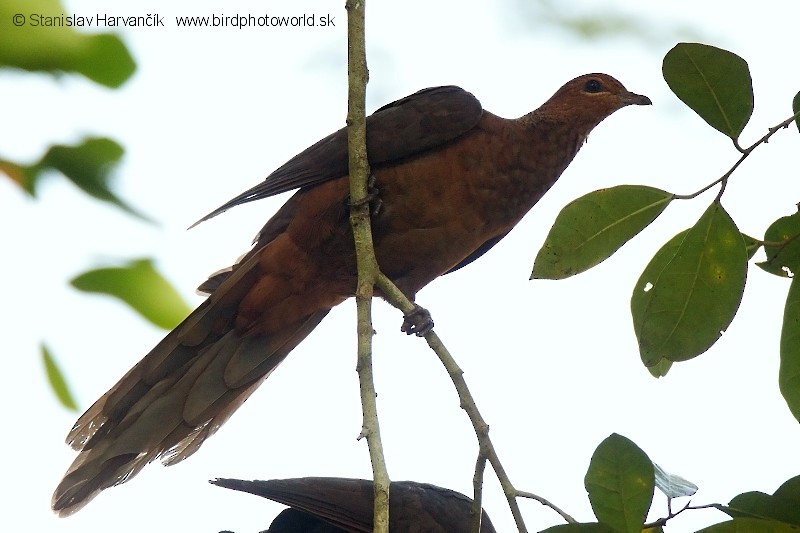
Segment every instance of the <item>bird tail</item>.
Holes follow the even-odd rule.
[[[232,271],[221,287],[82,415],[67,437],[67,443],[80,452],[54,492],[51,507],[61,516],[67,516],[77,511],[103,490],[129,480],[151,461],[160,458],[165,465],[175,464],[192,455],[232,414],[306,336],[320,323],[331,309],[319,309],[270,333],[240,332],[232,326],[236,305],[251,285],[253,268],[240,268]]]

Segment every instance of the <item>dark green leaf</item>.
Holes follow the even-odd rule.
[[[766,231],[764,239],[766,243],[764,247],[768,261],[756,264],[766,271],[784,277],[789,277],[795,273],[800,273],[800,212],[791,215],[782,217],[773,222]]]
[[[737,495],[733,498],[728,506],[720,506],[719,509],[733,518],[749,517],[756,518],[765,518],[766,516],[761,514],[761,508],[766,505],[762,502],[772,497],[768,494],[757,491],[751,491]]]
[[[137,65],[121,40],[112,34],[92,34],[80,33],[66,24],[67,10],[56,0],[4,0],[0,5],[0,19],[4,27],[0,34],[0,66],[10,66],[30,71],[63,72],[74,72],[79,73],[96,82],[109,87],[118,87],[132,75]]]
[[[716,200],[680,240],[676,236],[657,252],[636,284],[631,301],[633,321],[642,359],[646,366],[652,366],[664,359],[672,361],[683,361],[703,353],[717,340],[733,319],[742,297],[747,271],[747,253],[743,239],[735,224]]]
[[[563,524],[551,527],[539,532],[541,533],[617,533],[613,528],[607,525],[599,523],[571,523],[569,524]]]
[[[800,501],[793,499],[774,496],[757,491],[753,491],[737,495],[732,499],[727,508],[727,512],[735,517],[745,517],[768,518],[789,524],[800,525]]]
[[[796,476],[785,481],[775,492],[773,496],[794,502],[797,507],[799,513],[800,511],[800,476]],[[800,521],[794,523],[800,525]]]
[[[57,363],[46,346],[42,343],[41,348],[41,353],[48,380],[60,403],[69,410],[76,411],[77,405],[62,373]]]
[[[531,278],[548,279],[562,279],[583,272],[605,260],[648,225],[663,211],[673,198],[672,194],[659,189],[643,186],[623,185],[592,192],[573,201],[561,210],[543,246],[537,255]]]
[[[697,43],[679,43],[665,55],[662,68],[664,78],[672,91],[686,104],[710,125],[734,140],[738,138],[752,114],[754,102],[751,77],[746,61],[737,55],[725,50],[711,46]]]
[[[757,491],[753,491],[741,494],[733,498],[728,506],[722,509],[732,517],[745,517],[768,518],[789,524],[800,525],[800,475],[786,481],[771,495]]]
[[[800,92],[798,92],[793,99],[792,107],[794,115],[800,113]],[[800,129],[800,117],[794,119],[799,131]]]
[[[780,353],[779,386],[782,394],[789,408],[796,419],[800,421],[800,280],[800,276],[795,276],[791,282],[785,306],[780,342]]]
[[[618,434],[612,434],[601,443],[594,452],[585,479],[585,485],[595,515],[601,523],[606,524],[623,533],[640,533],[654,494],[654,469],[649,457],[630,440]]]
[[[737,518],[701,529],[695,533],[797,533],[800,529],[790,525],[770,520],[763,520],[755,518],[748,518]]]
[[[150,259],[133,260],[125,266],[102,268],[83,273],[72,280],[71,284],[79,290],[113,296],[125,302],[152,323],[165,329],[171,329],[178,325],[191,310],[178,293],[160,273],[156,271]]]
[[[693,495],[697,492],[698,488],[695,484],[677,475],[669,473],[663,470],[659,465],[654,463],[655,479],[656,487],[669,498],[673,498],[689,496]]]

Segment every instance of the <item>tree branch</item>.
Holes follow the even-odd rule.
[[[482,507],[482,490],[485,470],[487,459],[484,448],[479,443],[479,451],[476,463],[475,472],[473,478],[473,502],[471,511],[472,515],[471,529],[472,533],[480,533],[483,512]]]
[[[489,434],[489,426],[482,417],[463,377],[463,372],[434,331],[430,331],[424,336],[431,348],[436,354],[447,371],[458,393],[461,406],[470,418],[480,446],[486,452],[486,457],[493,468],[501,484],[519,532],[523,533],[527,532],[516,498],[517,492],[510,480],[495,450]]]
[[[389,513],[389,478],[381,445],[371,361],[371,346],[373,331],[371,323],[371,302],[376,285],[389,303],[407,315],[418,308],[393,282],[380,271],[374,252],[370,221],[370,207],[366,197],[369,169],[366,148],[365,91],[368,77],[364,40],[364,0],[347,0],[346,7],[348,14],[348,77],[349,81],[348,134],[351,209],[350,218],[355,240],[358,269],[358,283],[356,293],[358,321],[358,366],[363,416],[362,436],[367,438],[373,470],[375,504],[374,511],[374,532],[388,533]],[[425,334],[426,340],[448,372],[459,396],[460,404],[471,420],[479,445],[479,451],[474,479],[474,509],[473,531],[479,533],[482,519],[482,483],[486,460],[491,464],[501,484],[519,532],[528,533],[516,498],[520,496],[532,498],[552,508],[570,523],[571,517],[545,499],[529,493],[518,491],[511,482],[497,454],[489,435],[489,426],[482,417],[463,377],[463,372],[439,338],[432,330]]]
[[[356,289],[358,349],[357,368],[359,379],[363,418],[362,430],[359,438],[366,437],[373,469],[374,499],[373,532],[378,533],[389,533],[389,491],[390,481],[384,457],[377,412],[376,397],[372,368],[372,343],[371,304],[378,267],[374,252],[371,229],[369,207],[366,201],[369,170],[366,146],[365,96],[368,77],[365,47],[365,0],[347,0],[346,5],[348,16],[348,146],[351,208],[350,221],[353,229],[358,271],[358,280]]]
[[[460,406],[465,410],[471,421],[478,440],[481,452],[491,464],[501,484],[519,532],[523,533],[527,532],[516,498],[518,492],[514,487],[505,471],[489,436],[489,426],[482,417],[463,377],[463,372],[434,331],[429,331],[424,337],[447,371],[457,391],[460,401]],[[389,303],[407,314],[415,309],[415,306],[385,275],[380,274],[375,283]],[[476,494],[475,498],[480,500],[480,494]]]

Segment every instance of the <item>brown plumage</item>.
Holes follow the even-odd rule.
[[[335,306],[354,294],[356,279],[354,250],[348,216],[348,186],[345,130],[340,130],[297,155],[256,187],[231,200],[204,220],[236,205],[285,191],[300,188],[261,229],[252,250],[230,269],[214,276],[200,288],[210,293],[210,297],[136,365],[77,421],[66,441],[80,453],[53,494],[52,506],[61,516],[74,513],[105,488],[126,481],[159,456],[166,465],[176,464],[196,451]],[[373,218],[374,246],[381,269],[410,297],[435,278],[470,263],[503,238],[563,173],[595,125],[623,106],[651,104],[648,98],[627,91],[616,79],[604,74],[587,74],[568,82],[538,109],[518,119],[503,119],[485,111],[471,94],[452,86],[426,89],[379,109],[367,119],[368,153],[383,207]]]
[[[317,532],[322,533],[371,533],[373,529],[373,508],[374,494],[372,481],[357,479],[312,477],[306,478],[260,481],[248,481],[232,479],[218,479],[211,482],[216,485],[257,495],[286,505],[290,507],[279,514],[265,533]],[[437,486],[409,481],[391,482],[390,489],[389,533],[454,533],[470,531],[472,500],[463,494]],[[496,533],[491,521],[484,510],[481,522],[481,533]]]

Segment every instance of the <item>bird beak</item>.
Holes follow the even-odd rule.
[[[646,96],[630,92],[627,92],[620,95],[620,98],[624,105],[652,105],[652,101]]]

